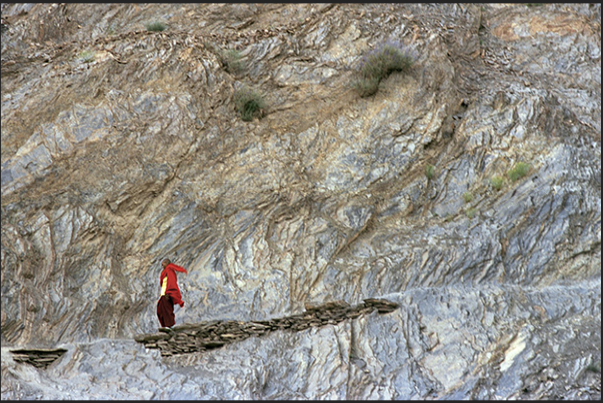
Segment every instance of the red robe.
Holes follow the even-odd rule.
[[[172,263],[169,263],[162,272],[160,276],[160,287],[162,286],[164,278],[167,277],[167,285],[165,295],[168,295],[173,302],[183,307],[184,303],[181,297],[181,293],[178,286],[177,281],[176,271],[187,273],[186,269]]]

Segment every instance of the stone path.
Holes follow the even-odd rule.
[[[221,347],[226,344],[245,339],[251,336],[257,336],[280,329],[294,331],[301,331],[309,328],[339,323],[347,319],[354,319],[361,315],[377,310],[379,314],[389,313],[398,308],[398,304],[382,299],[365,299],[363,303],[353,306],[343,301],[336,301],[316,306],[307,305],[304,313],[282,318],[273,319],[265,321],[223,321],[217,320],[192,324],[184,324],[175,326],[171,328],[160,328],[158,333],[136,335],[135,340],[149,348],[161,349],[161,356],[199,352]]]

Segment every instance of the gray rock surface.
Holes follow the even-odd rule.
[[[2,398],[274,399],[547,398],[600,399],[601,129],[600,4],[41,4],[2,4],[1,290]],[[340,300],[354,306],[369,298],[384,298],[401,304],[398,310],[382,315],[374,313],[317,328],[254,336],[205,352],[166,357],[135,342],[135,335],[156,333],[160,261],[167,256],[190,272],[178,277],[185,305],[176,315],[178,324],[217,321],[265,321],[302,314],[306,307]],[[411,71],[387,76],[374,96],[361,98],[352,87],[361,57],[386,40],[404,43],[415,58]],[[263,92],[267,105],[261,117],[245,123],[235,111],[233,97],[243,84]],[[10,349],[68,349],[45,370],[15,361]],[[243,70],[230,73],[221,54],[226,48],[239,50]],[[520,162],[530,165],[525,176],[513,181],[508,172]],[[150,22],[164,22],[166,30],[152,33],[144,28]],[[433,178],[425,175],[428,164],[435,168]],[[503,178],[499,189],[492,184],[495,177]]]
[[[400,308],[381,316],[376,312],[336,324],[295,332],[279,330],[199,353],[161,357],[156,349],[147,349],[132,340],[118,339],[100,339],[92,342],[62,344],[68,351],[61,360],[44,371],[14,363],[3,346],[2,361],[6,369],[3,379],[3,394],[8,398],[43,398],[178,399],[193,399],[209,397],[228,399],[318,399],[465,398],[484,399],[531,398],[596,398],[600,393],[600,378],[588,365],[600,363],[600,326],[601,282],[597,280],[578,283],[571,286],[551,286],[542,288],[506,286],[418,288],[402,293],[387,294],[388,299],[400,303]]]

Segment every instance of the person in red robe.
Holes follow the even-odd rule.
[[[157,304],[157,312],[158,318],[162,327],[170,328],[175,325],[174,304],[177,304],[181,307],[185,306],[177,282],[176,271],[180,272],[187,273],[186,269],[175,264],[166,258],[162,262],[163,270],[160,276],[161,295]]]

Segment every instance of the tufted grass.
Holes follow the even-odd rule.
[[[234,92],[233,97],[235,107],[244,121],[251,121],[253,117],[261,114],[261,110],[265,107],[265,103],[263,95],[259,92],[247,86],[244,86]]]
[[[384,79],[394,72],[403,72],[409,69],[414,61],[414,57],[411,53],[410,49],[400,43],[394,42],[385,42],[365,55],[360,64],[358,71],[358,77],[352,84],[361,97],[367,97],[376,93],[378,89],[380,81]]]
[[[475,208],[472,207],[465,210],[465,212],[466,216],[470,219],[471,219],[476,215],[477,211]]]
[[[152,22],[145,25],[146,30],[152,32],[159,32],[164,31],[167,27],[164,23],[160,22]]]
[[[78,54],[78,58],[82,60],[82,62],[86,63],[90,63],[94,61],[95,59],[95,52],[91,51],[83,51]]]
[[[353,82],[354,87],[361,97],[367,97],[376,93],[378,90],[380,79],[374,78],[360,78]]]
[[[504,178],[503,178],[499,176],[493,176],[491,179],[491,184],[494,189],[498,191],[502,188],[504,182]]]
[[[509,179],[510,179],[514,182],[526,176],[530,169],[530,165],[526,163],[522,162],[519,162],[511,169],[507,172]]]
[[[219,52],[219,56],[226,70],[227,71],[234,74],[238,74],[242,72],[245,66],[241,58],[241,54],[238,50],[234,49],[226,49],[228,50],[223,50]]]
[[[430,180],[435,176],[435,166],[431,165],[427,165],[425,168],[425,173],[426,177]]]
[[[473,197],[472,193],[467,191],[463,193],[463,198],[466,204],[472,201],[473,199]]]

